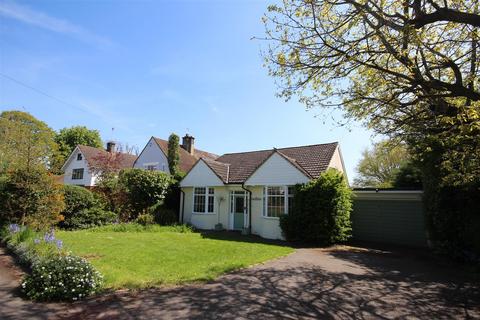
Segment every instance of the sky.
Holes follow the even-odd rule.
[[[16,109],[29,112],[55,130],[76,125],[82,125],[99,130],[104,141],[112,139],[142,149],[151,136],[167,139],[172,131],[182,136],[186,133],[193,134],[197,148],[217,154],[333,142],[339,141],[350,182],[354,179],[356,166],[364,149],[370,146],[375,136],[356,122],[347,127],[340,127],[330,120],[330,113],[319,109],[307,110],[295,97],[287,102],[275,95],[278,89],[264,66],[261,51],[267,47],[267,42],[251,38],[264,36],[264,26],[260,20],[271,1],[192,1],[0,1],[0,111]],[[332,117],[341,121],[342,115],[336,111]]]

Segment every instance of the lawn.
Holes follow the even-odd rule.
[[[104,275],[106,288],[135,288],[169,284],[176,284],[214,279],[223,273],[286,255],[292,252],[292,248],[275,244],[258,242],[237,235],[223,236],[221,240],[214,236],[204,236],[197,232],[187,232],[177,228],[156,226],[148,230],[137,227],[133,230],[119,226],[77,231],[59,231],[56,237],[63,240],[65,248],[76,254],[86,258]]]

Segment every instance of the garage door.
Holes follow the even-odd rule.
[[[390,199],[386,200],[376,199],[355,199],[352,217],[353,236],[355,240],[366,241],[421,247],[427,246],[424,215],[421,201],[415,200],[394,200]]]

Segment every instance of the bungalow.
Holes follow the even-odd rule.
[[[200,229],[214,229],[225,228],[229,230],[240,230],[261,236],[270,239],[284,239],[279,225],[279,215],[287,214],[293,203],[293,186],[299,183],[305,183],[316,178],[328,168],[335,168],[344,173],[345,169],[339,145],[336,141],[332,143],[248,152],[225,154],[214,160],[206,158],[199,158],[181,182],[181,218],[183,222],[189,223]]]
[[[65,163],[62,167],[62,171],[65,173],[63,179],[64,184],[77,185],[89,187],[95,186],[95,182],[99,174],[94,172],[93,168],[97,168],[101,166],[100,162],[112,159],[112,155],[116,156],[115,164],[119,169],[126,168],[131,168],[137,157],[131,154],[116,152],[114,142],[108,142],[106,150],[89,146],[77,145],[70,155]]]
[[[157,170],[169,173],[169,169],[167,157],[168,153],[168,141],[152,136],[134,163],[134,168],[137,168],[149,170]],[[197,149],[195,149],[194,144],[195,137],[187,134],[182,139],[182,143],[179,147],[179,167],[181,171],[185,172],[189,171],[199,158],[214,159],[218,158],[218,155]]]

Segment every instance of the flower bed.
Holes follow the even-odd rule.
[[[53,228],[47,232],[43,234],[34,231],[28,227],[11,224],[1,232],[2,239],[10,250],[16,255],[20,263],[26,265],[31,269],[31,273],[25,276],[22,282],[22,288],[27,297],[35,300],[50,301],[74,301],[85,297],[98,291],[101,287],[103,283],[103,278],[88,261],[63,250],[63,242],[55,237],[55,232]]]

